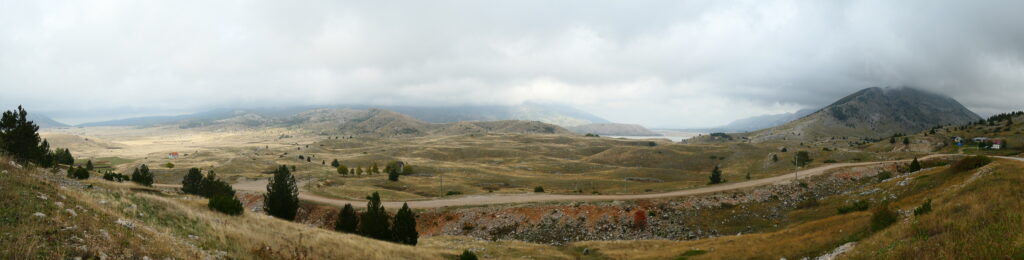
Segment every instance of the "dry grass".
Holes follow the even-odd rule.
[[[994,164],[973,172],[978,178],[965,173],[956,184],[936,188],[947,192],[933,194],[933,211],[917,217],[913,217],[864,240],[848,258],[855,259],[1019,259],[1024,258],[1024,213],[1024,192],[1021,188],[1024,184],[1024,163],[1001,160]],[[908,205],[911,209],[917,205]],[[964,183],[972,179],[976,181]]]
[[[150,229],[140,228],[131,229],[115,223],[124,216],[99,205],[77,192],[66,189],[59,189],[53,184],[44,182],[33,176],[34,171],[15,169],[6,164],[7,160],[2,160],[7,174],[0,175],[0,220],[0,245],[0,259],[64,259],[72,257],[89,257],[123,256],[127,258],[140,258],[144,255],[158,259],[166,257],[181,259],[196,258],[202,256],[201,252],[178,242],[178,239]],[[37,212],[46,215],[43,217],[33,216]]]
[[[0,259],[22,259],[31,258],[56,259],[80,256],[88,258],[103,255],[114,257],[135,258],[146,256],[154,258],[196,259],[208,256],[225,256],[241,259],[441,259],[459,252],[395,244],[332,231],[281,220],[257,213],[247,212],[243,215],[235,217],[208,211],[205,199],[186,195],[162,193],[158,190],[142,188],[129,183],[115,183],[93,180],[85,182],[93,184],[95,188],[57,188],[55,184],[39,181],[36,176],[43,173],[28,170],[0,176],[0,191],[3,195],[0,231],[2,243],[15,246],[0,248]],[[59,200],[64,203],[63,208],[72,208],[77,211],[78,217],[71,216],[52,203]],[[114,223],[120,219],[130,221],[136,227],[130,228]],[[44,218],[32,216],[35,211],[48,215]],[[45,202],[37,198],[41,194],[49,197]]]
[[[574,193],[631,194],[660,192],[704,186],[711,168],[720,164],[728,181],[743,181],[748,172],[753,179],[775,176],[795,169],[789,161],[797,150],[809,150],[815,159],[811,167],[822,165],[824,160],[848,161],[876,159],[867,153],[823,151],[820,147],[804,147],[797,143],[738,143],[682,144],[656,140],[653,148],[647,141],[560,135],[531,135],[497,134],[395,138],[383,139],[378,138],[328,139],[324,136],[292,129],[271,129],[220,131],[202,131],[194,129],[97,127],[62,129],[43,134],[55,147],[71,147],[77,157],[83,158],[122,157],[113,168],[125,174],[141,163],[149,164],[154,171],[157,183],[177,184],[189,167],[215,169],[220,177],[229,180],[240,178],[266,178],[269,171],[277,165],[295,165],[299,178],[329,181],[331,185],[316,185],[303,187],[321,196],[351,199],[361,199],[374,191],[383,192],[387,200],[414,200],[443,196],[451,190],[468,195],[490,193],[525,193],[540,185],[549,193]],[[386,175],[340,176],[329,164],[334,158],[350,168],[366,168],[375,163],[382,166],[388,161],[401,160],[413,165],[421,177],[403,177],[397,184],[385,181]],[[658,182],[626,181],[627,176],[662,180]],[[166,158],[168,152],[178,152],[183,155],[174,161]],[[777,148],[783,146],[790,147],[790,153],[779,153]],[[176,165],[172,170],[159,166],[172,161]],[[779,162],[770,160],[770,153],[778,152]],[[309,162],[298,159],[299,155],[314,158]],[[443,190],[438,175],[445,175]]]

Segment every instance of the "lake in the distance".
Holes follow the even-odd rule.
[[[680,142],[683,140],[691,138],[705,133],[690,132],[686,132],[667,130],[651,130],[653,131],[662,134],[661,136],[605,136],[612,138],[640,139],[668,139],[674,142]]]

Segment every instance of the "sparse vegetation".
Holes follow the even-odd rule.
[[[478,260],[478,258],[474,252],[467,250],[463,250],[462,254],[459,255],[459,260]]]
[[[878,207],[872,212],[871,223],[871,229],[876,232],[881,230],[893,224],[898,220],[898,216],[891,210],[889,208],[888,204],[883,204]]]
[[[859,200],[849,205],[848,205],[840,207],[837,209],[838,214],[846,214],[852,212],[860,211],[864,211],[869,209],[869,204],[867,201],[863,200]]]
[[[918,216],[923,215],[928,213],[931,212],[932,208],[932,203],[931,205],[932,200],[929,199],[918,207],[913,210],[913,215]]]

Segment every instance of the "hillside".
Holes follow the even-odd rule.
[[[592,134],[612,136],[660,136],[661,134],[652,131],[640,125],[632,124],[608,123],[592,123],[594,124],[589,124],[567,127],[568,130],[580,134]]]
[[[0,195],[7,199],[0,201],[4,210],[0,211],[0,244],[8,245],[0,248],[0,259],[289,259],[440,259],[457,254],[454,250],[421,248],[385,242],[281,220],[260,213],[248,212],[240,216],[231,216],[211,211],[206,206],[206,199],[177,192],[144,187],[134,184],[105,181],[95,176],[90,180],[78,181],[65,178],[62,170],[54,172],[17,166],[4,158],[0,164]]]
[[[913,133],[936,126],[949,124],[958,125],[975,121],[981,118],[950,97],[923,91],[908,87],[888,88],[873,87],[861,90],[845,97],[807,116],[781,126],[761,130],[748,135],[751,140],[758,141],[788,139],[812,140],[835,137],[878,138],[887,137],[897,133]]]

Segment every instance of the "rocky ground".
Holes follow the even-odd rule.
[[[746,190],[661,200],[621,201],[584,203],[566,203],[447,209],[432,210],[420,213],[419,226],[421,236],[442,235],[463,235],[492,240],[518,240],[551,244],[563,244],[576,241],[593,240],[625,240],[650,239],[691,240],[729,234],[756,232],[777,227],[786,217],[786,213],[797,208],[803,202],[862,188],[874,182],[874,176],[883,171],[895,171],[895,165],[844,168],[833,173],[794,183],[771,185]]]

